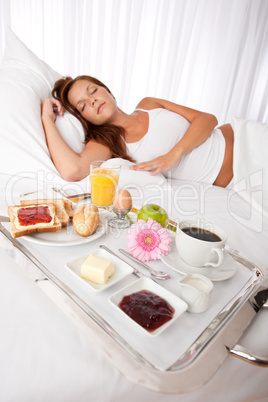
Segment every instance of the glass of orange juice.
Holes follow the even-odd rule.
[[[117,186],[118,184],[121,167],[119,164],[109,167],[109,162],[101,161],[95,161],[90,164],[91,197],[91,202],[99,207],[108,207],[112,205]]]

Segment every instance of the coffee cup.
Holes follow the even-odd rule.
[[[178,225],[176,233],[176,246],[179,254],[183,261],[189,265],[200,268],[210,266],[216,267],[221,265],[224,260],[224,249],[227,239],[227,235],[224,230],[212,223],[198,219],[196,220],[187,220],[181,221]]]
[[[203,275],[197,274],[189,274],[179,280],[180,292],[180,297],[186,302],[188,306],[187,311],[194,313],[199,313],[203,312],[208,308],[211,295],[214,286],[210,279],[209,279]]]

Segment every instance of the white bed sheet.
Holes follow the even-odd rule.
[[[14,401],[41,401],[54,400],[67,402],[75,400],[84,401],[92,400],[115,401],[121,400],[134,401],[144,401],[151,400],[168,402],[205,400],[230,401],[264,400],[268,397],[267,369],[254,366],[229,356],[208,383],[198,390],[187,394],[167,395],[152,392],[132,383],[121,374],[94,343],[62,313],[24,273],[26,263],[24,257],[17,261],[19,265],[14,265],[15,251],[1,236],[0,246],[6,252],[1,251],[1,269],[0,298],[2,325],[0,348],[1,352],[0,373],[1,378],[0,399]],[[146,202],[153,198],[156,203],[169,206],[172,219],[181,219],[185,217],[200,216],[213,220],[217,224],[222,226],[228,233],[228,246],[239,250],[250,258],[267,266],[267,250],[268,230],[267,219],[254,214],[254,219],[247,203],[236,194],[221,188],[198,184],[179,182],[172,182],[172,199],[163,199],[163,192],[157,187],[144,194]],[[267,340],[268,334],[267,311],[263,311],[245,336],[242,344],[267,355]],[[0,212],[6,213],[6,199],[5,189],[2,186]],[[134,195],[135,206],[139,207],[141,202],[140,195]],[[11,261],[5,253],[9,254]]]

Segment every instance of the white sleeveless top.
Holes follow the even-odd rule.
[[[149,124],[148,131],[140,141],[133,143],[126,143],[127,151],[130,156],[138,163],[148,161],[165,154],[181,139],[191,124],[185,118],[178,114],[165,109],[160,108],[150,110],[136,109],[148,113],[149,119]],[[210,137],[202,144],[181,158],[178,164],[169,171],[162,172],[166,178],[170,178],[188,181],[194,181],[213,184],[219,173],[223,162],[225,151],[225,140],[222,133],[219,129],[214,129]]]

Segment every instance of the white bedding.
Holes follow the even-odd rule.
[[[7,29],[6,36],[6,46],[0,69],[0,96],[1,126],[0,147],[1,151],[0,172],[29,177],[34,177],[41,175],[49,181],[52,177],[54,181],[62,182],[60,177],[50,158],[40,116],[42,99],[51,96],[51,90],[55,81],[61,76],[49,66],[34,55],[14,34],[11,30]],[[66,114],[59,124],[64,138],[71,143],[73,148],[78,151],[82,149],[83,132],[72,115]]]
[[[242,119],[234,118],[232,125],[235,133],[234,150],[234,162],[233,166],[234,172],[234,190],[253,207],[252,208],[267,217],[268,217],[268,159],[267,155],[268,145],[268,124],[252,121],[247,121]]]

